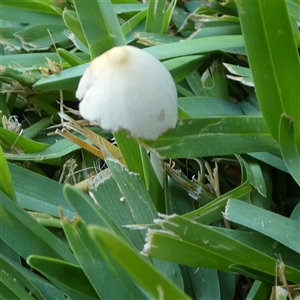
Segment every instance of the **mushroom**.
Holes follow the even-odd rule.
[[[90,65],[85,71],[80,81],[76,92],[76,96],[80,101],[79,108],[81,116],[91,122],[96,122],[101,128],[115,132],[126,129],[131,137],[151,140],[155,140],[163,133],[176,126],[178,116],[177,109],[177,93],[175,84],[172,77],[167,69],[160,61],[150,54],[138,48],[131,46],[119,46],[111,49],[93,60]]]

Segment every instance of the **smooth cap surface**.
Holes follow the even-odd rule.
[[[98,123],[101,128],[115,132],[125,129],[132,137],[154,140],[167,130],[176,126],[177,118],[177,93],[175,84],[171,75],[164,65],[152,55],[138,48],[130,46],[115,47],[93,60],[81,79],[75,96],[82,101],[79,106],[80,113],[82,117],[90,121]]]

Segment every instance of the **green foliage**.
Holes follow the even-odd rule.
[[[273,277],[268,276],[271,274],[276,276],[277,252],[281,253],[283,261],[290,261],[291,266],[286,264],[285,274],[287,279],[296,282],[300,275],[299,270],[293,268],[297,266],[296,260],[297,254],[282,247],[279,243],[277,246],[273,245],[271,251],[266,249],[271,249],[272,241],[264,236],[259,235],[252,232],[245,232],[237,230],[231,230],[218,228],[200,224],[175,215],[161,218],[158,223],[164,231],[150,229],[146,246],[143,251],[148,255],[163,259],[178,262],[186,265],[217,269],[224,271],[232,271],[238,269],[241,274],[251,274],[253,278],[272,283]],[[183,257],[182,253],[187,253]],[[247,256],[243,254],[247,252]]]
[[[4,194],[13,201],[15,201],[16,203],[17,200],[13,183],[9,170],[2,148],[0,150],[0,164],[1,170],[0,177],[1,175],[0,185],[0,189],[3,194]]]
[[[237,1],[150,1],[146,4],[135,0],[121,1],[39,0],[18,2],[5,0],[0,2],[1,22],[0,110],[2,115],[0,162],[0,264],[2,272],[0,279],[0,299],[233,299],[236,292],[246,299],[268,299],[278,277],[286,289],[296,297],[292,284],[300,283],[299,248],[300,174],[299,45],[299,3],[293,0]],[[178,125],[154,141],[135,140],[125,132],[111,133],[90,125],[91,132],[83,128],[76,112],[78,105],[75,94],[79,80],[90,61],[112,47],[127,44],[139,47],[160,59],[173,76],[178,92]],[[246,292],[242,281],[246,276],[248,284]]]
[[[91,58],[93,59],[114,46],[118,46],[126,44],[125,38],[123,36],[121,28],[116,15],[113,9],[113,7],[110,1],[90,1],[88,7],[85,2],[79,0],[75,0],[74,4],[78,17],[79,22],[80,24],[88,46]]]
[[[298,235],[300,228],[299,222],[290,219],[282,216],[278,216],[268,211],[233,199],[229,199],[226,210],[224,214],[225,218],[229,220],[255,230],[255,231],[263,233],[266,236],[270,237],[298,253],[300,253]],[[249,210],[256,218],[248,218],[249,214]],[[266,225],[264,220],[268,220]]]
[[[276,4],[271,1],[257,2],[253,4],[248,1],[237,1],[237,5],[239,10],[242,28],[244,33],[246,46],[249,62],[253,75],[258,100],[263,114],[270,131],[274,138],[280,141],[281,149],[283,158],[291,174],[299,184],[299,160],[300,138],[300,111],[299,107],[300,95],[299,91],[300,73],[300,65],[296,42],[290,18],[288,14],[287,6],[285,0],[276,1]],[[291,125],[285,126],[284,118],[288,118]],[[255,24],[253,24],[253,17],[257,18]],[[290,126],[292,126],[292,133],[290,133]],[[270,98],[273,104],[270,107]],[[291,147],[291,151],[286,149]],[[290,152],[286,156],[286,151]]]

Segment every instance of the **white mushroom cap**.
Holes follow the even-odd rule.
[[[178,116],[177,111],[177,93],[175,84],[171,75],[164,65],[152,55],[138,48],[131,46],[119,46],[111,49],[92,61],[89,67],[84,73],[80,81],[76,92],[76,96],[81,102],[79,106],[80,113],[82,117],[92,122],[96,122],[101,128],[115,132],[123,129],[127,130],[132,137],[154,140],[167,130],[176,126]]]

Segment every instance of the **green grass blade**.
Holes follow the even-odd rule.
[[[53,53],[45,52],[43,53],[31,53],[23,54],[25,53],[19,54],[12,54],[1,56],[1,64],[5,66],[13,66],[15,70],[24,71],[24,69],[30,69],[37,70],[37,66],[47,67],[46,66],[46,57],[55,62],[60,63],[57,53]],[[81,53],[77,55],[80,57],[87,57],[87,55]],[[36,81],[33,77],[31,81],[31,84]],[[24,76],[29,77],[28,73],[27,72]]]
[[[30,161],[39,161],[41,162],[54,159],[59,158],[76,150],[80,148],[79,146],[70,141],[66,139],[61,139],[56,143],[41,151],[32,153],[25,154],[5,153],[6,158],[9,160]]]
[[[228,86],[225,72],[223,64],[216,60],[214,61],[213,61],[209,68],[206,69],[201,78],[201,82],[205,91],[207,96],[218,98],[230,102],[228,91]]]
[[[23,136],[29,139],[34,139],[42,130],[46,128],[52,124],[52,120],[51,117],[47,117],[45,118],[44,118],[31,125],[25,129],[23,131]]]
[[[253,233],[245,232],[234,230],[218,228],[200,224],[182,217],[175,215],[170,216],[164,216],[156,222],[166,231],[149,229],[147,243],[144,248],[143,252],[151,257],[169,260],[184,264],[206,268],[210,268],[232,272],[231,268],[233,264],[241,266],[248,270],[252,270],[253,275],[258,274],[268,280],[275,280],[270,276],[276,276],[276,267],[278,256],[278,251],[281,251],[283,260],[289,261],[286,265],[285,274],[287,279],[297,283],[300,275],[300,270],[295,268],[295,259],[297,262],[300,256],[282,245],[277,249],[271,246],[275,244],[273,240],[259,234],[253,235]],[[291,262],[290,255],[294,256]]]
[[[205,96],[206,97],[201,97],[182,97],[178,98],[178,106],[188,115],[192,118],[200,118],[212,116],[212,117],[219,116],[226,116],[243,115],[242,111],[237,105],[227,101],[221,98],[216,98]]]
[[[140,231],[134,230],[130,230],[124,226],[131,224],[135,224],[134,218],[131,211],[129,206],[127,205],[126,200],[120,190],[109,169],[107,169],[96,176],[95,177],[95,182],[99,181],[90,191],[103,210],[107,215],[111,222],[115,223],[122,232],[127,238],[135,247],[137,249],[142,249],[144,241],[144,238]],[[84,219],[87,224],[100,224],[98,220],[92,220],[94,213],[89,214],[88,218],[82,213],[82,209],[78,208],[78,212]],[[112,229],[112,225],[106,226],[110,223],[108,221],[104,227]],[[101,212],[102,222],[107,220]],[[99,208],[96,209],[98,215],[100,216]]]
[[[224,216],[227,219],[233,222],[243,225],[272,238],[289,248],[300,254],[300,246],[299,237],[300,227],[300,223],[285,217],[279,215],[274,213],[234,199],[230,199],[227,204]]]
[[[83,219],[87,224],[92,224],[101,226],[106,228],[110,230],[115,234],[121,236],[119,237],[124,237],[121,231],[110,217],[103,209],[102,206],[96,206],[92,199],[82,192],[71,186],[67,184],[64,187],[64,194],[69,203],[73,206],[76,211]]]
[[[0,71],[0,73],[1,79],[5,82],[11,83],[11,81],[15,80],[19,82],[22,85],[27,87],[31,87],[39,78],[40,80],[40,75],[36,74],[32,75],[33,74],[25,73],[24,71],[20,71],[13,69],[10,67],[2,67]]]
[[[271,0],[259,1],[240,0],[236,1],[239,12],[241,24],[250,65],[260,106],[273,138],[278,139],[279,135],[279,123],[282,113],[286,113],[294,118],[295,122],[295,131],[298,148],[300,147],[300,125],[299,94],[300,70],[298,52],[291,24],[286,5],[286,1],[282,0],[275,2]]]
[[[267,187],[263,176],[261,167],[257,161],[249,157],[245,159],[241,159],[246,170],[248,182],[250,183],[252,187],[258,191],[262,196],[267,197]]]
[[[81,65],[61,71],[59,74],[54,74],[46,78],[42,78],[36,82],[35,78],[34,88],[45,91],[50,91],[60,89],[76,90],[80,78],[85,70],[89,66],[89,62]],[[196,68],[200,63],[204,56],[187,56],[183,57],[167,60],[169,61],[164,62],[165,66],[167,67],[174,78],[175,81],[179,81],[183,79],[185,75],[189,73]]]
[[[74,0],[74,3],[79,20],[90,50],[91,59],[93,59],[101,54],[106,51],[115,46],[125,45],[126,43],[125,39],[123,34],[118,20],[113,8],[111,1],[99,0],[100,1],[94,0],[88,2],[79,0]]]
[[[97,247],[100,249],[105,248],[116,262],[120,265],[138,286],[149,298],[158,299],[162,297],[166,299],[189,299],[189,297],[168,279],[159,272],[134,249],[130,247],[116,236],[104,229],[99,227],[91,227],[89,230],[96,242]],[[141,277],[141,269],[143,273]]]
[[[199,54],[208,52],[221,50],[226,51],[230,51],[236,48],[244,48],[244,39],[242,35],[229,35],[227,36],[221,36],[201,38],[192,40],[187,40],[168,44],[160,45],[153,47],[146,48],[145,51],[149,52],[160,60],[162,60],[188,55]]]
[[[162,31],[163,33],[167,33],[170,25],[170,23],[172,19],[173,13],[177,3],[177,0],[172,0],[168,5],[167,9],[165,11],[163,18]]]
[[[17,199],[13,182],[11,176],[6,159],[5,158],[2,147],[0,145],[0,170],[1,168],[0,177],[0,191],[4,193],[9,199],[15,202],[17,202]]]
[[[224,36],[203,38],[201,39],[190,40],[151,47],[146,48],[145,50],[161,60],[172,59],[178,57],[221,50],[228,51],[233,48],[239,48],[244,47],[244,43],[243,36],[240,35],[236,36]],[[54,74],[46,78],[41,79],[35,83],[34,87],[42,90],[49,91],[55,89],[72,89],[76,89],[80,78],[87,67],[88,67],[88,63],[83,65],[62,71],[58,74]],[[187,63],[187,68],[196,67],[188,64],[188,57],[183,60],[183,65]],[[168,62],[165,64],[170,68],[172,73],[177,74],[176,70],[173,71]],[[175,75],[175,79],[179,80],[182,76]],[[202,57],[198,58],[202,60]],[[172,61],[172,67],[174,66]]]
[[[193,119],[185,119],[179,120],[176,128],[167,132],[155,141],[148,141],[142,142],[146,147],[155,152],[161,157],[176,158],[206,156],[213,156],[254,152],[268,151],[280,155],[277,143],[270,135],[269,131],[262,117],[246,116],[227,116],[222,117],[217,117]]]
[[[108,166],[111,171],[114,178],[118,184],[121,191],[126,199],[126,203],[130,206],[134,219],[137,224],[152,223],[155,218],[157,218],[157,212],[151,199],[144,183],[141,179],[140,175],[136,173],[132,173],[127,170],[117,161],[111,159],[107,159],[106,162]],[[139,201],[136,200],[138,195]]]
[[[283,114],[281,118],[280,125],[279,140],[281,148],[282,156],[286,166],[292,176],[296,182],[300,185],[300,154],[298,150],[296,142],[295,129],[294,127],[295,125],[294,119],[293,119],[285,114]]]
[[[171,214],[176,213],[181,215],[188,212],[193,211],[194,211],[195,207],[193,201],[192,203],[191,198],[187,192],[187,191],[182,188],[179,183],[172,179],[167,177],[168,176],[164,175],[165,179],[164,180],[164,186],[166,206],[166,214]]]
[[[115,13],[119,15],[119,14],[130,13],[137,13],[147,9],[148,5],[147,3],[142,3],[138,1],[134,0],[129,0],[125,2],[126,1],[120,0],[114,0],[112,1]]]
[[[148,153],[145,149],[141,148],[141,153],[143,165],[144,172],[144,176],[147,189],[152,200],[155,206],[157,211],[161,213],[165,213],[165,209],[164,192],[161,184],[159,181],[157,176],[155,172]]]
[[[113,176],[119,187],[119,188],[126,200],[125,204],[129,209],[135,224],[152,224],[154,219],[158,216],[156,209],[144,183],[141,178],[139,174],[130,172],[123,167],[119,162],[112,159],[106,159],[106,163],[111,171]],[[155,266],[159,268],[165,274],[170,278],[176,282],[179,287],[182,283],[182,280],[178,266],[164,261],[154,260],[153,262]],[[140,234],[144,237],[146,233],[142,231]]]
[[[7,257],[3,256],[5,255],[0,254],[0,266],[2,271],[6,276],[2,275],[1,280],[2,278],[7,276],[7,280],[13,281],[13,282],[19,286],[21,285],[25,287],[26,287],[27,297],[25,294],[25,299],[32,299],[45,300],[45,299],[35,284],[35,283],[29,280],[24,271],[24,268],[20,265],[18,265]],[[13,285],[9,284],[8,288],[15,285]],[[22,293],[23,295],[25,291],[24,288]],[[5,296],[2,294],[1,292],[1,296]],[[34,298],[30,298],[30,294],[32,297]],[[0,291],[2,291],[1,287]]]
[[[81,268],[77,265],[74,265],[61,260],[40,256],[32,255],[27,258],[27,263],[36,270],[40,272],[49,279],[54,282],[58,282],[63,285],[75,290],[78,294],[78,297],[83,297],[86,299],[97,299],[97,294]],[[69,275],[72,274],[72,276]]]
[[[145,9],[139,12],[134,16],[127,21],[121,25],[122,33],[123,31],[124,36],[126,36],[135,29],[136,26],[141,23],[144,18],[145,20],[145,18],[147,14],[147,9]]]
[[[259,281],[256,280],[253,284],[247,296],[246,300],[265,299],[267,299],[270,294],[271,289],[272,287],[270,284]]]
[[[171,74],[175,82],[178,82],[184,79],[185,79],[186,76],[199,67],[199,66],[203,61],[205,57],[204,55],[191,55],[187,56],[184,56],[164,61],[163,63],[169,71]]]
[[[63,185],[50,179],[18,166],[14,164],[9,163],[9,167],[17,196],[18,200],[18,204],[23,208],[31,211],[44,213],[49,214],[53,216],[59,217],[59,210],[62,209],[65,216],[72,218],[76,214],[72,211],[72,207],[65,200],[63,194]]]
[[[41,51],[46,50],[53,46],[53,42],[56,44],[63,45],[67,47],[72,46],[72,42],[68,39],[66,35],[64,34],[65,26],[60,26],[48,24],[36,24],[38,25],[29,26],[22,30],[15,32],[14,35],[20,40],[22,44],[22,48],[29,52],[34,51],[40,50]]]
[[[288,172],[288,171],[283,161],[280,157],[274,155],[266,152],[251,152],[253,153],[249,153],[249,155],[260,161],[261,161],[267,164],[284,172]]]
[[[59,9],[52,1],[50,6],[48,2],[35,0],[29,1],[18,1],[2,0],[0,4],[1,14],[2,19],[10,20],[14,20],[18,22],[23,22],[27,25],[29,21],[31,24],[50,24],[63,25],[63,22],[59,14]]]
[[[125,132],[118,132],[114,134],[114,135],[123,158],[129,171],[135,172],[139,174],[149,189],[149,177],[147,180],[147,167],[145,170],[145,161],[147,158],[143,157],[143,151],[144,151],[138,143]],[[151,182],[153,183],[155,179]]]
[[[58,48],[57,51],[60,57],[70,64],[71,66],[75,66],[80,65],[85,63],[86,62],[74,54],[62,48]]]
[[[182,266],[181,269],[183,273],[186,277],[186,282],[185,291],[188,295],[194,299],[222,299],[220,292],[220,282],[218,276],[218,271],[211,269]],[[225,299],[230,299],[228,294],[226,294]]]
[[[90,233],[90,228],[80,219],[78,218],[74,221],[63,220],[63,227],[73,251],[78,260],[78,261],[95,290],[101,299],[118,299],[122,298],[129,299],[136,299],[141,298],[141,294],[128,277],[116,261],[111,259],[109,252],[104,248],[99,248],[95,239]],[[114,245],[119,249],[119,246]]]
[[[232,75],[226,75],[227,78],[243,83],[245,85],[250,86],[254,86],[254,84],[251,70],[248,68],[243,67],[226,63],[223,63],[223,64],[226,68],[231,74]]]
[[[142,161],[139,144],[132,138],[128,136],[127,132],[121,131],[114,134],[115,139],[117,143],[128,170],[138,173],[142,176],[143,180],[144,172]]]
[[[89,62],[81,65],[61,71],[59,74],[54,74],[48,77],[44,78],[41,79],[34,84],[33,87],[39,90],[48,91],[61,89],[65,90],[65,89],[74,91],[77,89],[79,81],[86,68],[89,66]]]
[[[15,283],[22,286],[22,289],[26,288],[26,291],[36,299],[40,300],[49,299],[53,299],[62,300],[66,299],[66,294],[58,288],[52,284],[46,279],[42,278],[39,274],[33,272],[27,267],[29,266],[23,267],[19,261],[15,261],[1,254],[0,264],[2,269],[12,276],[11,279]],[[1,296],[4,297],[5,295],[4,289],[0,285]],[[69,297],[68,299],[75,299],[72,294],[67,293]],[[4,298],[7,299],[17,299],[13,296]],[[21,299],[28,299],[28,297],[24,297]]]
[[[154,33],[149,33],[141,31],[139,31],[135,33],[135,36],[138,42],[142,42],[141,43],[146,45],[153,46],[171,43],[178,42],[182,40],[182,38],[178,36],[171,36],[166,34]]]
[[[58,14],[54,7],[59,8],[57,7],[56,7],[55,3],[51,4],[53,5],[52,8],[49,4],[49,1],[33,0],[27,2],[29,3],[23,2],[13,1],[5,0],[4,0],[0,2],[2,6],[20,8],[26,10],[39,12],[40,13],[45,13],[57,15]]]
[[[66,246],[57,238],[33,219],[32,217],[10,200],[1,192],[0,199],[1,228],[0,235],[1,239],[16,252],[25,259],[31,254],[42,255],[65,260],[72,263],[77,263],[75,258]]]
[[[210,224],[219,220],[223,219],[223,212],[227,203],[228,199],[234,197],[239,199],[248,195],[253,190],[247,181],[239,186],[232,190],[224,194],[198,209],[188,213],[183,216],[190,219],[192,219],[203,224]]]
[[[157,208],[162,209],[159,211],[164,211],[164,204],[163,199],[158,196],[162,195],[161,186],[157,185],[158,183],[156,175],[152,171],[152,167],[150,162],[149,157],[145,152],[146,150],[140,147],[140,145],[132,138],[128,136],[126,132],[119,132],[114,134],[117,143],[127,167],[130,171],[138,173],[141,177],[145,183],[150,194]]]
[[[30,139],[11,131],[5,129],[1,127],[0,126],[0,131],[1,139],[3,139],[8,145],[6,146],[9,146],[13,148],[18,148],[25,152],[25,153],[29,153],[38,152],[43,150],[47,148],[49,145],[44,143],[36,142]]]
[[[4,274],[7,276],[1,276],[0,288],[1,294],[1,298],[4,299],[12,299],[16,300],[18,299],[22,300],[23,299],[33,300],[37,298],[35,298],[21,286],[8,274]]]
[[[69,29],[79,40],[84,46],[88,47],[88,43],[87,42],[83,31],[80,23],[78,19],[78,17],[77,13],[71,10],[65,10],[63,13],[63,18],[66,25]]]
[[[164,32],[163,32],[164,26],[163,22],[164,18],[165,11],[167,3],[167,1],[165,0],[159,0],[161,1],[154,0],[150,0],[149,3],[147,15],[146,24],[146,31],[148,32],[157,33],[166,33]]]

